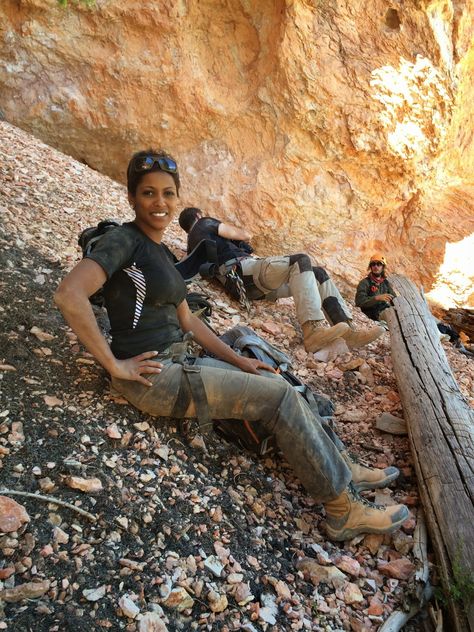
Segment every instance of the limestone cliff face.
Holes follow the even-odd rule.
[[[122,181],[129,153],[147,146],[162,146],[176,155],[182,171],[182,203],[200,206],[213,215],[252,227],[260,253],[305,250],[352,286],[360,278],[372,250],[384,249],[392,267],[429,287],[443,262],[446,244],[461,242],[474,231],[474,0],[365,0],[227,0],[219,4],[210,0],[172,0],[166,3],[143,0],[98,0],[94,10],[75,5],[64,11],[52,0],[2,0],[0,14],[0,106],[6,119],[97,169]]]

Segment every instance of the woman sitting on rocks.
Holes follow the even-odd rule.
[[[388,533],[399,527],[408,518],[408,509],[402,505],[383,507],[372,504],[359,496],[358,491],[385,486],[398,476],[398,469],[391,467],[384,470],[361,467],[350,460],[341,442],[320,418],[315,417],[304,399],[266,364],[237,354],[213,334],[206,325],[191,313],[185,299],[186,287],[162,242],[163,234],[177,211],[180,182],[176,161],[165,152],[149,150],[136,153],[129,163],[127,173],[128,199],[135,213],[133,221],[108,231],[87,257],[80,261],[61,283],[54,297],[68,323],[88,350],[111,375],[113,387],[141,411],[161,417],[212,419],[244,419],[261,422],[276,438],[277,443],[308,492],[325,507],[328,537],[337,540],[349,539],[360,533]],[[88,298],[102,287],[111,327],[111,347],[100,331]],[[195,341],[218,359],[188,356],[186,340],[191,334]]]

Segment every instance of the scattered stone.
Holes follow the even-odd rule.
[[[259,609],[259,618],[265,622],[271,625],[275,625],[278,612],[278,607],[276,603],[275,596],[269,593],[262,593],[261,598],[261,602],[263,607]]]
[[[45,477],[38,480],[38,484],[42,492],[47,493],[48,493],[54,490],[56,486],[54,482],[48,477]]]
[[[64,402],[60,399],[54,396],[45,395],[44,397],[43,395],[43,399],[45,403],[48,407],[53,407],[62,406]]]
[[[317,586],[321,582],[334,586],[336,588],[347,579],[345,575],[339,569],[334,566],[325,566],[318,564],[314,559],[305,557],[297,560],[296,564],[296,568],[301,571],[306,575],[308,575],[312,583]]]
[[[97,588],[89,589],[83,589],[82,593],[86,600],[91,602],[95,602],[99,600],[105,596],[106,592],[106,586],[104,585]]]
[[[315,361],[326,363],[336,359],[339,355],[343,355],[349,353],[349,349],[343,338],[337,338],[328,345],[322,349],[313,354]]]
[[[360,573],[360,563],[356,560],[348,556],[344,555],[339,557],[335,560],[335,564],[337,568],[344,572],[349,574],[355,577],[358,577]]]
[[[168,628],[162,618],[157,613],[151,612],[147,612],[140,620],[138,626],[138,632],[168,632]]]
[[[261,329],[265,332],[271,335],[276,336],[280,335],[281,333],[281,328],[275,322],[271,321],[266,321],[261,324]]]
[[[398,417],[388,412],[384,412],[376,418],[375,425],[377,429],[385,432],[397,435],[404,435],[408,434],[407,426],[405,420]]]
[[[289,588],[286,583],[281,580],[278,580],[274,586],[275,589],[279,598],[283,600],[290,600],[291,598],[291,593]]]
[[[382,544],[385,536],[378,534],[369,534],[364,537],[363,543],[368,549],[372,555],[376,555]]]
[[[343,599],[346,604],[353,604],[363,602],[364,598],[359,588],[356,584],[350,582],[345,585],[343,595]]]
[[[348,362],[338,364],[338,368],[343,371],[351,371],[355,370],[366,362],[365,361],[362,357],[358,357],[353,359]]]
[[[359,422],[367,420],[367,412],[364,410],[346,410],[341,416],[341,421],[348,422]]]
[[[34,325],[30,330],[30,333],[34,334],[39,341],[43,342],[50,341],[54,339],[53,335],[43,331]]]
[[[372,370],[369,365],[365,362],[361,365],[360,364],[358,371],[360,375],[364,378],[364,383],[368,384],[369,386],[373,386],[375,382],[374,376]]]
[[[81,477],[75,476],[69,476],[65,478],[65,483],[71,488],[79,490],[84,492],[91,493],[97,492],[102,490],[103,488],[101,480],[97,478],[93,478],[87,479]]]
[[[65,544],[69,542],[69,535],[59,527],[55,526],[53,530],[53,541],[59,544]]]
[[[216,592],[211,590],[208,594],[207,598],[211,611],[217,613],[223,612],[228,606],[228,602],[227,598],[225,594],[220,594]]]
[[[50,586],[49,579],[37,582],[28,582],[9,589],[0,590],[0,601],[2,600],[8,603],[14,603],[28,599],[35,599],[41,597],[49,590]]]
[[[18,531],[23,524],[30,521],[30,517],[24,507],[12,499],[6,496],[0,496],[0,532],[7,533]]]
[[[171,609],[181,612],[193,606],[194,600],[188,592],[182,587],[178,587],[171,590],[167,598],[163,600],[163,605]]]
[[[374,616],[382,616],[384,612],[384,609],[382,604],[378,598],[374,596],[370,600],[370,604],[368,610],[368,614]]]
[[[224,567],[217,556],[211,555],[204,560],[204,564],[205,568],[211,572],[215,577],[221,577],[224,569]]]
[[[414,540],[412,536],[408,535],[401,530],[397,530],[392,536],[394,548],[400,553],[405,556],[413,549],[414,544]]]
[[[415,565],[407,558],[402,558],[387,562],[380,561],[377,566],[378,569],[382,574],[396,579],[407,580],[416,569]]]
[[[119,606],[126,617],[133,619],[139,614],[140,610],[133,600],[128,594],[124,594],[119,600]]]
[[[249,585],[245,583],[240,583],[236,585],[234,594],[234,598],[238,605],[243,606],[250,602],[254,600],[254,595],[251,593]]]
[[[120,432],[116,423],[113,423],[106,427],[106,433],[109,438],[116,439],[121,439],[122,437],[122,433]]]

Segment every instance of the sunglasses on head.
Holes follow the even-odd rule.
[[[373,261],[371,262],[370,263],[370,267],[377,266],[382,266],[384,265],[382,261]]]
[[[132,164],[132,169],[136,172],[142,172],[151,170],[156,163],[160,170],[172,174],[177,173],[178,169],[176,162],[170,158],[167,157],[150,154],[148,155],[135,158]]]

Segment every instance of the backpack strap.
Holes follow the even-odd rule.
[[[174,343],[169,347],[171,358],[173,363],[181,364],[183,368],[183,377],[186,377],[181,382],[175,405],[170,417],[183,417],[189,405],[191,398],[194,403],[201,432],[205,434],[209,433],[212,428],[212,424],[207,397],[201,375],[201,367],[193,364],[195,358],[188,356],[188,345],[193,336],[192,332],[187,332],[184,337],[182,342]]]

